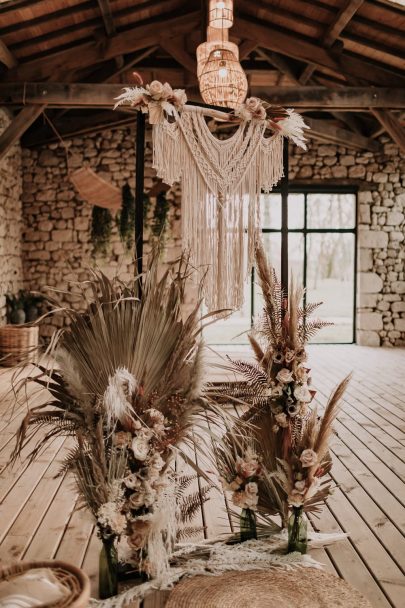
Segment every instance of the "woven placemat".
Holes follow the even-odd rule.
[[[372,608],[371,604],[356,590],[343,580],[333,575],[314,568],[306,568],[292,571],[278,570],[263,571],[259,570],[243,572],[231,572],[218,576],[200,576],[184,580],[175,587],[169,597],[166,608],[326,608]]]

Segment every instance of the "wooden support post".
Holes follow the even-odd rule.
[[[289,143],[287,138],[283,138],[283,160],[284,174],[280,183],[281,195],[281,283],[283,288],[288,292],[289,273],[288,246],[288,198],[289,180],[288,176],[289,166]]]
[[[136,125],[136,149],[135,202],[135,246],[136,268],[138,274],[141,274],[143,269],[143,236],[144,194],[144,166],[145,144],[145,113],[138,111]]]

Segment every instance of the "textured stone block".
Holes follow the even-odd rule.
[[[383,329],[383,324],[382,317],[381,313],[377,312],[360,312],[357,317],[358,325],[359,330],[373,330],[378,331]]]
[[[387,225],[396,226],[400,225],[404,220],[404,214],[398,211],[391,211],[387,213],[387,219],[386,221]]]
[[[396,281],[391,284],[391,288],[394,293],[403,294],[405,294],[405,281]]]
[[[359,243],[360,247],[367,248],[379,248],[383,249],[387,247],[388,243],[388,233],[381,230],[369,230],[359,230]]]
[[[370,331],[358,330],[356,333],[356,340],[357,344],[364,346],[376,347],[380,346],[380,337],[377,331]]]
[[[401,318],[399,319],[395,319],[394,322],[394,326],[396,331],[405,332],[405,318]]]
[[[365,293],[376,293],[380,292],[383,286],[383,282],[379,275],[375,273],[371,272],[359,272],[359,282],[360,292]]]
[[[393,302],[391,306],[391,310],[395,313],[401,312],[405,312],[405,301],[396,301],[398,302]]]

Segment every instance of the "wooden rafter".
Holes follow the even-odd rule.
[[[400,109],[405,108],[405,88],[398,89],[366,87],[343,87],[331,88],[318,86],[300,87],[293,87],[271,87],[271,102],[275,104],[288,105],[303,109],[338,110],[344,111],[351,110],[367,111],[371,106],[382,109]],[[103,107],[110,108],[113,104],[113,99],[122,92],[122,85],[118,84],[78,83],[22,83],[0,83],[0,104],[11,106],[19,106],[24,103],[39,105],[45,103],[51,107]],[[267,92],[269,87],[254,87],[251,92],[260,96]]]
[[[194,27],[198,25],[200,16],[198,11],[162,21],[138,25],[131,29],[108,38],[79,44],[71,49],[54,53],[36,60],[25,62],[5,75],[4,80],[44,80],[52,77],[57,69],[67,70],[80,68],[97,64],[124,54],[138,51],[157,44],[162,40],[187,33]]]
[[[258,46],[256,41],[248,39],[246,39],[242,41],[242,42],[239,46],[239,60],[242,61],[248,57],[252,51],[254,51],[257,47]]]
[[[311,129],[305,132],[308,138],[340,145],[350,148],[361,150],[368,150],[375,153],[381,151],[381,147],[379,143],[374,140],[348,130],[340,128],[330,124],[323,120],[313,119],[308,117],[304,117],[306,122]]]
[[[0,160],[5,156],[11,147],[40,115],[47,105],[43,104],[41,105],[29,105],[23,108],[10,124],[0,136]]]
[[[399,120],[390,112],[389,112],[373,107],[370,110],[394,141],[399,147],[404,154],[405,152],[405,130],[402,126]]]
[[[163,39],[159,45],[192,75],[194,81],[196,81],[196,76],[197,66],[195,58],[190,55],[187,51],[185,47],[185,41],[184,36],[178,36],[180,37]]]
[[[328,28],[323,38],[323,45],[330,48],[340,35],[360,7],[364,2],[364,0],[346,0],[339,12],[336,19]]]
[[[342,74],[351,77],[361,78],[381,86],[399,86],[405,83],[405,76],[399,72],[387,67],[369,62],[363,58],[359,58],[352,55],[343,54],[338,58],[326,49],[306,39],[297,37],[294,32],[288,33],[266,24],[239,16],[235,23],[232,31],[234,36],[243,37],[248,31],[251,38],[257,41],[258,45],[265,49],[277,52],[292,58],[311,63],[318,67],[330,70],[339,75]]]
[[[17,60],[13,54],[8,48],[4,42],[0,39],[0,63],[3,63],[8,69],[13,68],[17,66]]]
[[[106,33],[108,37],[113,36],[116,32],[116,30],[111,9],[110,0],[98,0],[99,7],[102,17]]]

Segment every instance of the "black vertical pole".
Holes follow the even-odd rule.
[[[136,138],[135,187],[135,254],[138,274],[142,274],[143,252],[143,216],[144,212],[143,208],[144,204],[144,166],[145,144],[145,114],[138,110],[136,125]]]
[[[289,272],[288,265],[289,267],[288,256],[288,187],[289,183],[288,176],[288,160],[289,144],[287,138],[283,138],[283,157],[284,175],[280,183],[281,195],[281,282],[282,286],[287,293],[288,290]]]

